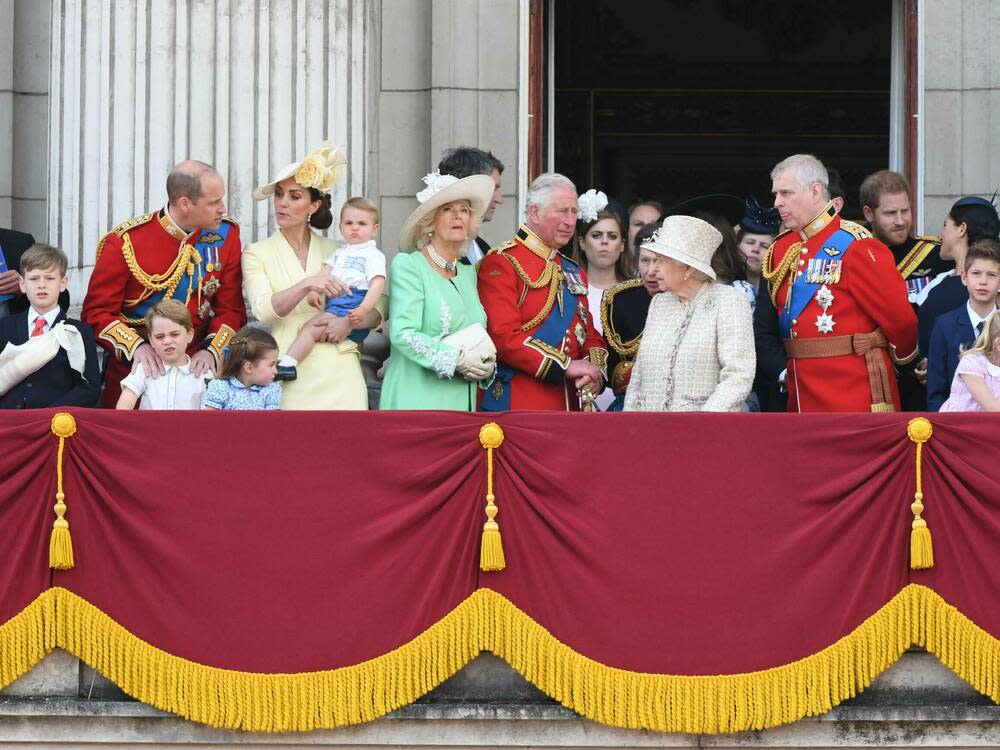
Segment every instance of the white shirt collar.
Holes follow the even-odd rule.
[[[52,309],[43,315],[41,316],[46,320],[47,330],[50,330],[54,324],[61,311],[59,306],[57,305]],[[28,324],[29,335],[34,326],[34,322],[41,315],[31,306],[29,306],[27,322]]]
[[[971,302],[967,302],[966,308],[973,330],[978,335],[979,331],[976,329],[980,322],[985,322],[986,318],[978,315],[971,306]],[[991,313],[997,309],[996,304],[991,312]]]
[[[189,375],[190,371],[191,360],[190,356],[186,355],[186,359],[184,363],[180,365],[164,365],[167,372],[171,370],[175,370]]]
[[[345,241],[342,244],[341,249],[344,250],[349,248],[353,250],[377,249],[377,242],[373,239],[362,243],[352,244]]]

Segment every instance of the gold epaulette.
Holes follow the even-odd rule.
[[[870,231],[861,225],[848,220],[842,219],[840,226],[858,240],[872,238],[873,236]]]
[[[140,226],[148,222],[154,218],[156,212],[152,212],[136,217],[132,218],[120,223],[114,227],[107,233],[101,236],[96,252],[95,263],[99,260],[107,237],[111,234],[116,234],[120,237],[124,237],[127,232],[135,227]]]
[[[239,221],[235,218],[228,215],[223,215],[222,220],[234,225],[239,225]]]
[[[486,254],[489,255],[500,253],[515,246],[517,243],[513,239],[503,243],[499,245],[493,246],[488,250]]]

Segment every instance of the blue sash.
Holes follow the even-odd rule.
[[[577,310],[577,295],[569,291],[568,284],[562,286],[562,306],[554,303],[549,314],[530,336],[558,350]],[[518,371],[498,361],[494,378],[484,392],[480,410],[489,412],[510,410],[511,397],[511,381]],[[562,258],[563,270],[580,277],[580,267],[566,258]]]
[[[799,273],[792,286],[790,304],[783,306],[779,316],[779,327],[782,337],[786,339],[790,338],[792,325],[792,321],[798,317],[813,298],[818,290],[824,284],[822,280],[808,281],[806,273]],[[823,259],[836,260],[842,262],[848,251],[852,242],[858,238],[841,228],[831,235],[817,255],[815,259]]]
[[[211,262],[213,271],[220,267],[221,257],[221,249],[225,242],[231,225],[228,221],[222,221],[218,229],[208,230],[202,230],[194,246],[201,257],[201,263],[196,266],[194,276],[190,276],[186,273],[182,274],[181,278],[171,298],[186,304],[193,283],[195,289],[203,282],[208,272],[207,265]],[[128,315],[132,318],[144,318],[150,309],[165,298],[165,289],[153,293],[137,305]]]

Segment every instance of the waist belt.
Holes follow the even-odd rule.
[[[849,355],[864,356],[866,363],[871,394],[871,412],[893,412],[895,408],[891,400],[891,388],[888,371],[884,359],[877,350],[888,349],[888,341],[885,335],[879,328],[869,333],[808,339],[784,339],[784,347],[789,358],[794,359],[822,358]]]

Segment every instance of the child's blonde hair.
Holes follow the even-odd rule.
[[[245,362],[256,363],[271,352],[277,352],[279,348],[277,342],[270,333],[256,326],[248,325],[242,328],[230,342],[228,354],[225,358],[218,375],[219,379],[227,379],[237,376]]]
[[[977,337],[971,347],[960,349],[961,356],[965,356],[969,354],[977,353],[987,357],[994,354],[994,344],[997,338],[1000,338],[1000,310],[996,310],[986,318],[982,331]]]
[[[159,302],[148,311],[143,321],[147,331],[151,330],[153,318],[163,318],[183,327],[187,331],[193,331],[194,327],[191,314],[187,306],[175,299],[167,299]]]
[[[375,203],[368,199],[360,196],[356,196],[348,199],[343,205],[341,209],[341,220],[343,217],[343,212],[345,208],[350,207],[370,214],[373,218],[373,224],[380,224],[379,210]]]

